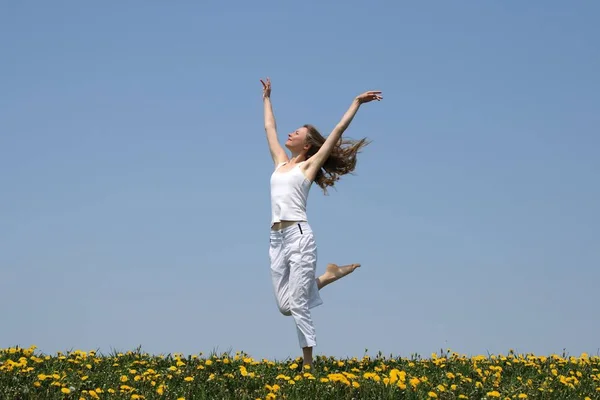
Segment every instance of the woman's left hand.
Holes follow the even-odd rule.
[[[379,101],[382,100],[381,91],[368,91],[356,97],[356,100],[360,103],[366,103],[375,100]]]

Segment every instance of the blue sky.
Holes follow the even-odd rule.
[[[269,177],[273,167],[264,137],[260,78],[271,77],[280,138],[303,123],[313,123],[327,135],[359,92],[382,89],[384,101],[364,105],[345,135],[374,140],[360,156],[355,176],[345,176],[326,197],[313,185],[307,211],[317,239],[320,273],[328,262],[363,264],[356,273],[322,291],[324,305],[313,310],[318,344],[315,353],[342,357],[369,354],[425,355],[445,347],[464,354],[506,353],[510,349],[541,354],[599,352],[596,289],[600,274],[600,156],[600,98],[599,3],[590,1],[402,2],[203,2],[181,1],[80,2],[59,0],[50,2],[12,1],[0,5],[0,170],[0,288],[0,347],[35,344],[45,353],[71,349],[129,350],[139,346],[152,353],[242,350],[260,359],[300,356],[293,320],[278,314],[269,277],[268,243],[270,215]]]

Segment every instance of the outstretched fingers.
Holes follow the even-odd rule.
[[[382,91],[369,91],[368,94],[372,99],[373,100],[379,100],[383,99],[382,95],[381,97]]]
[[[382,95],[381,97],[382,91],[377,90],[373,90],[375,91],[369,91],[365,92],[357,97],[360,102],[369,102],[375,100],[379,101],[383,99]]]
[[[262,84],[264,88],[270,87],[271,83],[270,80],[271,79],[267,77],[266,80],[266,82],[261,79],[260,80],[260,81]]]

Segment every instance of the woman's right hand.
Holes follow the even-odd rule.
[[[271,90],[271,83],[269,78],[267,78],[266,81],[260,80],[263,86],[263,99],[266,98],[270,98]]]

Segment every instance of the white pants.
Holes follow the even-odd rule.
[[[278,307],[283,315],[292,316],[296,325],[300,347],[316,347],[316,338],[314,325],[311,316],[310,309],[322,304],[315,274],[317,263],[317,249],[312,230],[307,222],[300,222],[278,231],[271,230],[270,237],[270,248],[269,252],[272,282]]]

